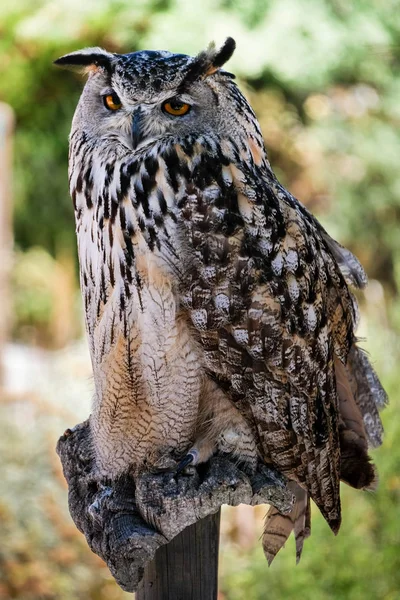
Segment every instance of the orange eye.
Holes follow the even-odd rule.
[[[103,101],[106,108],[113,111],[119,110],[122,106],[122,104],[118,96],[114,91],[112,94],[107,95],[103,97]]]
[[[174,116],[180,116],[184,115],[188,113],[191,107],[189,104],[181,102],[176,99],[172,99],[165,102],[162,106],[163,110],[167,113]]]

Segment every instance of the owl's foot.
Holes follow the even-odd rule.
[[[152,464],[151,470],[156,473],[160,473],[170,471],[174,472],[177,467],[177,462],[171,457],[167,455],[162,455],[157,461]]]

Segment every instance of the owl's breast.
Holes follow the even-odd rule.
[[[132,236],[131,260],[127,259],[126,252],[120,254],[117,271],[110,274],[111,261],[103,261],[101,255],[97,265],[95,295],[98,300],[94,309],[90,314],[93,364],[96,390],[93,418],[98,460],[101,468],[108,469],[111,461],[118,472],[128,468],[138,470],[145,464],[157,464],[161,457],[171,453],[179,456],[187,449],[193,437],[197,418],[202,375],[200,354],[186,318],[180,311],[177,295],[179,276],[170,255],[150,250],[138,236]]]

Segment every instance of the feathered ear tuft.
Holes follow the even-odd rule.
[[[228,37],[223,45],[218,52],[215,52],[212,62],[213,67],[219,68],[225,64],[232,56],[234,52],[236,47],[236,43],[234,39],[230,37]]]
[[[236,47],[236,43],[234,39],[230,37],[228,37],[222,47],[217,51],[214,43],[211,43],[206,51],[199,54],[197,59],[204,70],[200,73],[204,78],[213,74],[231,58]]]
[[[207,50],[200,52],[191,64],[185,77],[181,85],[182,87],[193,82],[198,79],[203,78],[203,79],[213,74],[230,59],[236,47],[235,41],[230,37],[228,37],[222,47],[217,51],[213,42],[210,44]],[[230,78],[234,78],[234,75],[229,74]]]
[[[70,53],[70,54],[65,55],[54,61],[55,65],[71,70],[77,70],[86,72],[95,71],[99,68],[103,68],[110,72],[112,63],[116,56],[98,47],[93,48],[88,48]]]

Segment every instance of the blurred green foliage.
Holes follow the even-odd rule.
[[[12,333],[13,337],[23,342],[50,348],[58,348],[62,347],[71,340],[82,335],[83,329],[82,305],[80,292],[77,286],[75,270],[75,251],[70,249],[58,253],[58,259],[53,258],[44,246],[32,246],[26,250],[17,249],[14,254],[14,258],[11,273],[11,281],[13,292],[13,312]]]
[[[75,301],[62,301],[71,256],[76,260],[73,214],[67,186],[67,136],[84,78],[52,68],[54,58],[81,47],[99,45],[117,53],[149,48],[196,53],[213,40],[220,43],[229,34],[237,40],[237,50],[229,65],[259,116],[273,168],[283,183],[320,218],[331,234],[358,254],[373,281],[362,304],[372,326],[368,333],[372,353],[392,401],[384,416],[387,434],[384,447],[375,453],[382,483],[377,494],[362,494],[344,489],[344,525],[338,538],[333,538],[320,516],[314,513],[312,538],[307,542],[301,565],[295,569],[292,547],[281,553],[269,571],[259,549],[244,553],[233,544],[223,546],[221,565],[221,599],[271,600],[396,599],[400,596],[400,530],[398,519],[400,496],[400,427],[395,414],[400,406],[398,373],[400,317],[398,294],[400,283],[400,181],[398,164],[400,153],[400,4],[399,0],[207,0],[197,3],[179,0],[15,0],[0,6],[0,99],[13,106],[16,116],[14,198],[15,242],[18,250],[14,271],[15,335],[50,346],[54,324],[66,321],[67,306],[75,306]],[[21,600],[119,599],[124,597],[68,521],[61,478],[48,456],[37,452],[49,435],[43,425],[27,435],[12,421],[8,405],[3,407],[6,435],[0,439],[2,498],[0,506],[0,599],[17,598]],[[58,334],[60,341],[77,334],[72,327]]]

